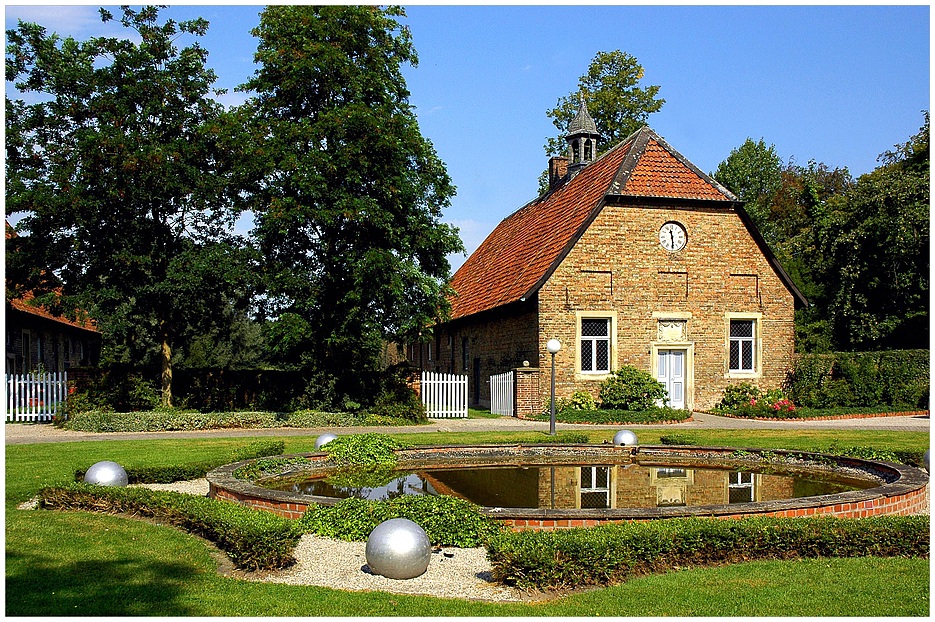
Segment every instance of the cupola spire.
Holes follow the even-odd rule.
[[[597,154],[597,141],[600,136],[596,124],[588,112],[583,92],[579,96],[579,108],[576,116],[569,125],[565,138],[569,148],[569,158],[568,171],[573,175],[595,159]]]

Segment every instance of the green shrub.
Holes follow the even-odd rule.
[[[254,480],[269,476],[281,474],[285,469],[295,466],[303,466],[311,464],[312,460],[299,456],[287,457],[259,458],[233,471],[233,477],[240,479]]]
[[[108,487],[76,483],[62,487],[50,487],[39,490],[39,506],[48,509],[97,511],[151,518],[180,528],[213,542],[228,555],[238,568],[248,570],[262,570],[284,568],[294,563],[293,551],[300,535],[295,529],[294,522],[267,511],[252,509],[238,504],[191,495],[140,488]]]
[[[388,435],[376,433],[361,434],[340,436],[324,445],[321,449],[328,454],[329,460],[339,465],[390,465],[396,463],[395,450],[406,448],[406,444]]]
[[[595,410],[596,404],[594,397],[588,391],[575,391],[568,400],[561,410],[569,409],[576,410],[587,410],[585,411]]]
[[[715,520],[707,518],[684,518],[603,525],[598,527],[549,531],[503,531],[489,540],[487,546],[494,579],[503,583],[529,589],[573,588],[622,582],[636,576],[686,566],[713,565],[750,560],[822,557],[891,556],[929,557],[929,516],[883,516],[860,519],[845,519],[829,517],[780,518],[774,517],[747,517],[735,520]]]
[[[930,387],[928,350],[902,350],[895,351],[819,354],[810,354],[799,357],[784,384],[784,390],[797,405],[814,408],[889,406],[908,409],[927,409]]]
[[[408,379],[413,370],[405,363],[390,366],[380,377],[380,390],[372,406],[365,411],[369,414],[378,417],[384,417],[398,419],[404,419],[416,423],[423,423],[427,421],[426,410],[419,397],[408,383]]]
[[[392,518],[407,518],[421,526],[433,545],[454,546],[465,548],[479,546],[502,529],[499,523],[481,514],[478,507],[464,500],[443,496],[404,496],[385,501],[372,501],[353,498],[345,499],[332,506],[312,506],[298,522],[298,528],[305,532],[350,541],[365,541],[376,526]]]
[[[253,412],[218,412],[204,413],[196,411],[164,410],[120,413],[98,409],[77,413],[63,424],[66,429],[90,432],[130,432],[249,428],[266,428],[289,427],[305,428],[320,427],[341,427],[363,425],[367,419],[358,414],[343,412],[329,412],[302,410],[291,413]]]
[[[748,382],[728,385],[725,389],[721,400],[712,410],[742,417],[795,418],[796,407],[780,390],[772,389],[763,392],[756,386]]]
[[[609,425],[614,424],[632,424],[655,423],[673,421],[684,421],[692,415],[689,410],[681,409],[677,410],[665,407],[657,407],[653,406],[645,410],[637,411],[603,409],[586,411],[570,410],[564,410],[556,413],[556,421],[563,423],[588,423]],[[550,414],[541,414],[529,418],[535,420],[549,420]]]
[[[669,434],[660,436],[660,443],[664,445],[682,445],[686,446],[695,445],[699,445],[697,438],[689,434],[684,434],[677,433],[673,434]]]
[[[630,366],[624,366],[602,382],[600,387],[599,398],[603,409],[642,411],[654,407],[657,402],[668,398],[666,388],[649,374]]]

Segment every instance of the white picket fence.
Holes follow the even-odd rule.
[[[497,374],[490,377],[490,413],[505,416],[514,416],[514,371]]]
[[[6,421],[32,422],[39,421],[51,421],[54,416],[62,412],[67,394],[67,372],[36,372],[27,374],[6,374],[7,393],[6,398]]]
[[[423,371],[421,375],[421,385],[420,389],[422,402],[426,409],[427,418],[468,418],[468,376],[435,372]]]

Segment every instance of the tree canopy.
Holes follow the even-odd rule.
[[[584,96],[589,114],[593,119],[601,136],[598,142],[598,151],[615,144],[646,124],[649,115],[660,110],[666,100],[657,97],[660,87],[656,85],[639,86],[644,77],[644,70],[635,57],[618,49],[610,52],[598,52],[592,60],[586,73],[579,78],[577,89],[565,96],[560,98],[554,108],[546,113],[558,130],[558,136],[549,138],[545,146],[547,155],[561,155],[568,150],[564,137],[568,127],[575,117],[579,106],[579,97]]]
[[[812,161],[805,166],[782,162],[772,145],[749,140],[733,151],[712,175],[746,202],[745,208],[790,277],[811,303],[811,307],[797,311],[797,348],[808,351],[846,350],[903,347],[928,347],[929,201],[929,118],[926,112],[923,127],[909,141],[880,156],[881,166],[855,181],[848,171]]]
[[[137,11],[124,6],[119,22],[135,32],[132,38],[95,37],[83,42],[50,34],[38,24],[22,23],[7,32],[6,75],[20,93],[35,93],[33,104],[6,96],[6,213],[26,212],[18,227],[20,233],[6,259],[24,287],[44,287],[40,275],[47,270],[60,278],[66,300],[79,300],[97,319],[105,337],[104,360],[161,361],[163,402],[171,404],[171,352],[176,342],[209,326],[214,312],[243,290],[242,282],[248,271],[240,247],[227,241],[237,210],[237,189],[227,180],[237,152],[237,128],[213,97],[214,72],[205,67],[207,52],[196,43],[180,49],[174,43],[178,37],[203,35],[209,24],[204,20],[159,22],[159,9],[150,6]],[[100,9],[103,22],[115,19],[109,11]]]
[[[255,238],[263,256],[268,314],[279,322],[270,339],[280,356],[303,368],[322,370],[336,381],[337,393],[358,399],[365,393],[367,375],[378,367],[383,340],[412,335],[447,313],[448,254],[463,249],[455,229],[439,221],[455,190],[431,143],[421,135],[400,68],[418,61],[408,30],[395,19],[403,14],[402,9],[367,6],[272,6],[265,9],[253,34],[259,39],[255,58],[260,67],[242,88],[254,94],[247,103],[259,178],[250,206],[256,214]]]

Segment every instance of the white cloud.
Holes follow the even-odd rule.
[[[56,6],[43,5],[13,6],[7,5],[5,9],[5,23],[7,29],[15,28],[18,20],[35,23],[44,27],[49,33],[53,32],[63,36],[82,38],[89,36],[105,36],[113,33],[113,22],[106,24],[101,21],[98,7],[78,5]],[[116,28],[122,29],[118,22]]]

